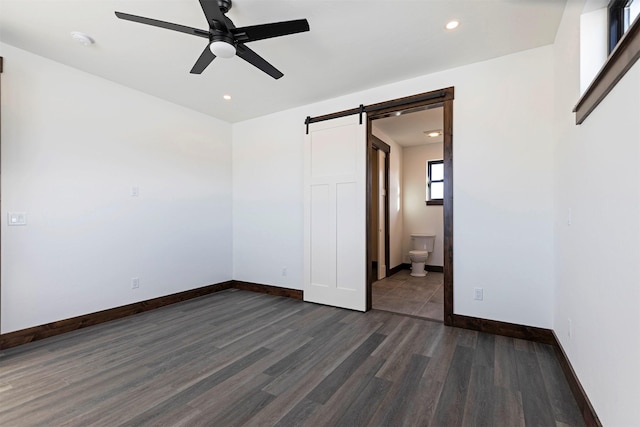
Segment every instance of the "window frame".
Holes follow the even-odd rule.
[[[444,197],[444,193],[442,198],[432,198],[431,191],[431,184],[434,182],[443,184],[443,192],[444,190],[444,159],[438,160],[431,160],[427,161],[427,197],[426,204],[427,206],[438,205],[443,205]],[[432,172],[432,167],[436,164],[441,164],[443,168],[443,178],[440,180],[431,180]]]
[[[611,54],[625,33],[625,9],[632,0],[612,0],[608,7],[608,54]]]
[[[588,117],[635,63],[640,57],[640,17],[637,17],[629,26],[627,30],[620,38],[602,67],[589,86],[579,100],[573,110],[576,115],[576,125],[580,125]],[[618,0],[614,0],[608,5],[610,12],[617,4]],[[623,11],[621,24],[624,32],[624,13]],[[609,21],[609,34],[611,34],[611,24]],[[627,1],[622,1],[626,7]]]

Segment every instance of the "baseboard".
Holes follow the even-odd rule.
[[[412,268],[411,267],[411,266],[407,264],[399,264],[399,265],[389,269],[389,276],[391,276],[404,270]]]
[[[232,280],[225,282],[203,287],[118,307],[37,326],[0,335],[0,350],[7,349],[34,341],[114,320],[206,295],[216,292],[232,288],[303,300],[303,291],[299,290]]]
[[[6,349],[34,341],[117,319],[191,299],[227,289],[233,287],[231,281],[207,286],[152,299],[75,317],[0,335],[0,350]]]
[[[587,427],[603,427],[588,397],[576,375],[568,358],[554,332],[552,330],[552,335],[554,342],[553,346],[557,357],[572,393],[580,410]]]
[[[407,263],[402,263],[397,266],[390,269],[389,272],[389,276],[393,275],[401,271],[406,270],[411,270],[411,264]],[[444,271],[444,267],[440,266],[425,265],[425,270],[429,272],[436,272],[443,273]]]
[[[268,294],[270,295],[286,297],[301,300],[303,299],[303,291],[295,289],[285,288],[248,282],[238,281],[233,280],[232,283],[232,287],[238,289],[262,293]]]
[[[453,314],[452,319],[453,321],[452,326],[532,341],[552,345],[569,386],[583,417],[587,427],[603,427],[596,413],[578,379],[565,352],[562,347],[553,330],[503,322],[460,315]]]
[[[547,329],[486,319],[478,318],[455,314],[452,314],[452,326],[489,333],[538,342],[546,344],[555,345],[556,341],[551,330]]]

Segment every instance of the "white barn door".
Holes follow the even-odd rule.
[[[310,124],[308,133],[305,138],[304,223],[304,301],[363,311],[366,310],[366,131],[366,118],[360,126],[358,114]]]

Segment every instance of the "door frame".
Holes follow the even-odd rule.
[[[367,106],[367,195],[366,200],[367,244],[367,290],[367,310],[372,309],[372,289],[373,279],[370,266],[372,262],[370,229],[372,217],[371,212],[372,207],[371,194],[371,166],[369,157],[374,144],[372,136],[372,121],[378,118],[386,117],[399,112],[408,112],[414,109],[422,109],[429,106],[433,107],[438,106],[443,106],[443,142],[444,186],[443,212],[444,220],[444,280],[443,284],[444,294],[444,325],[453,325],[453,197],[453,110],[454,86],[407,97],[386,101],[378,104]],[[385,257],[388,274],[390,267],[388,259],[388,242]],[[386,216],[388,222],[389,202],[390,198],[388,196],[385,210]],[[385,241],[389,240],[388,224],[385,231]],[[389,163],[389,152],[387,154],[385,163]],[[442,93],[444,96],[435,96]],[[388,174],[386,180],[388,185]]]
[[[391,147],[383,141],[371,134],[370,127],[367,130],[367,142],[368,146],[367,157],[367,207],[367,224],[371,225],[373,204],[371,199],[373,176],[374,171],[371,170],[370,163],[371,147],[377,152],[381,151],[385,153],[384,172],[384,182],[385,198],[386,202],[384,208],[384,217],[385,231],[384,238],[385,252],[384,256],[385,268],[385,277],[389,276],[390,272],[389,261],[390,263],[389,245],[390,241],[389,232],[389,207],[390,157]],[[368,268],[371,269],[372,258],[371,242],[370,227],[367,234],[367,256]],[[372,304],[371,299],[371,292],[367,292],[367,306],[370,308]],[[371,280],[376,281],[368,276],[367,283]]]

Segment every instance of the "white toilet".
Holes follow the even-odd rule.
[[[412,246],[412,250],[408,253],[412,264],[411,276],[419,277],[423,277],[426,275],[425,266],[429,253],[433,251],[435,240],[435,235],[420,234],[416,233],[417,234],[411,234]]]

